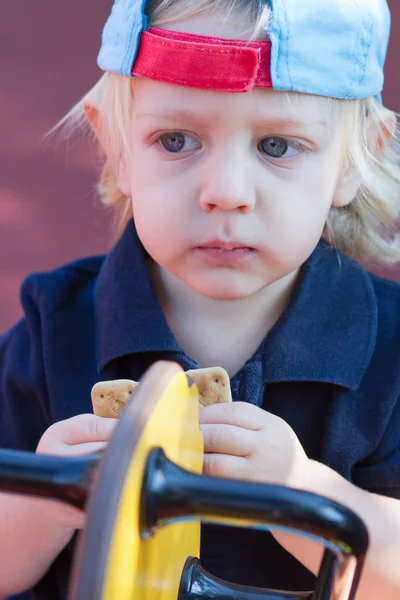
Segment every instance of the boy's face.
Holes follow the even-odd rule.
[[[185,88],[137,78],[129,132],[131,155],[121,166],[119,176],[120,189],[132,198],[134,218],[139,237],[149,254],[161,267],[184,281],[204,296],[226,300],[248,297],[298,269],[310,255],[320,239],[332,203],[341,206],[351,201],[357,189],[356,180],[344,169],[345,143],[342,128],[323,98],[290,93],[290,103],[282,93],[258,89],[241,95]]]

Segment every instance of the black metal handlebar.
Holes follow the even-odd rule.
[[[204,521],[272,529],[284,529],[323,542],[326,548],[314,592],[309,595],[310,600],[354,600],[368,544],[368,533],[362,520],[352,511],[336,502],[308,492],[279,486],[245,482],[202,476],[182,469],[168,459],[162,449],[155,449],[149,455],[142,489],[141,508],[141,532],[149,534],[156,527],[188,517]],[[258,595],[258,600],[285,598],[269,590],[240,589],[225,582],[218,587],[216,580],[207,575],[197,567],[190,578],[184,573],[183,578],[191,588],[192,592],[181,585],[180,600],[198,600],[210,597],[214,599],[237,598],[241,600],[253,600]],[[299,599],[305,597],[298,594],[285,597]],[[203,595],[198,591],[201,587]]]

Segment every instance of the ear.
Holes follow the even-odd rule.
[[[106,152],[106,148],[102,142],[102,135],[100,129],[99,111],[96,106],[89,104],[84,104],[84,113],[91,127],[104,151]],[[125,161],[121,160],[116,173],[116,180],[119,190],[128,197],[131,196],[129,179]]]
[[[396,132],[397,124],[397,116],[392,112],[378,128],[371,120],[369,123],[367,133],[369,150],[374,157],[379,158],[379,156],[386,147],[388,143],[390,143]]]
[[[98,138],[99,136],[99,112],[98,108],[93,105],[90,105],[85,103],[84,106],[84,112],[87,119],[91,127],[95,133]]]
[[[89,123],[91,128],[97,139],[97,140],[105,154],[107,154],[105,145],[104,141],[105,141],[104,131],[101,130],[101,126],[100,111],[95,105],[91,104],[85,103],[83,108],[86,118]]]
[[[118,187],[124,195],[128,197],[128,198],[132,196],[129,175],[125,160],[126,159],[121,159],[118,166],[116,176],[117,183]]]
[[[346,159],[342,173],[337,184],[332,205],[333,207],[340,208],[349,205],[355,197],[362,181],[361,176],[347,158]]]
[[[392,112],[384,122],[378,126],[370,118],[367,125],[366,136],[366,143],[370,152],[377,160],[395,134],[397,123],[396,115]],[[362,178],[353,165],[350,164],[347,158],[344,167],[344,171],[338,183],[332,206],[337,207],[343,207],[349,205],[355,196],[362,182]]]

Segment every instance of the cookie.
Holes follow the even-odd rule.
[[[118,418],[120,415],[125,405],[138,385],[138,383],[131,380],[126,380],[122,379],[118,380],[99,382],[94,385],[91,392],[91,396],[94,414],[98,416],[110,418]]]
[[[119,380],[99,382],[93,386],[91,396],[94,415],[110,418],[118,418],[127,402],[133,395],[139,383],[131,380]],[[222,368],[216,367],[191,370],[186,372],[197,386],[199,393],[199,402],[203,407],[211,404],[228,402],[232,401],[229,374]]]
[[[197,386],[199,393],[199,403],[203,406],[207,406],[211,404],[231,402],[232,400],[229,375],[223,368],[219,367],[213,368],[204,368],[186,371],[186,373],[194,382]]]

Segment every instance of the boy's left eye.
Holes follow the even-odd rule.
[[[172,132],[161,135],[158,140],[163,149],[170,153],[174,153],[177,154],[183,150],[188,151],[192,151],[198,149],[200,146],[199,142],[191,136],[181,132]]]
[[[259,150],[263,153],[272,158],[291,158],[306,150],[302,144],[285,138],[277,137],[270,137],[262,139],[259,145]]]

